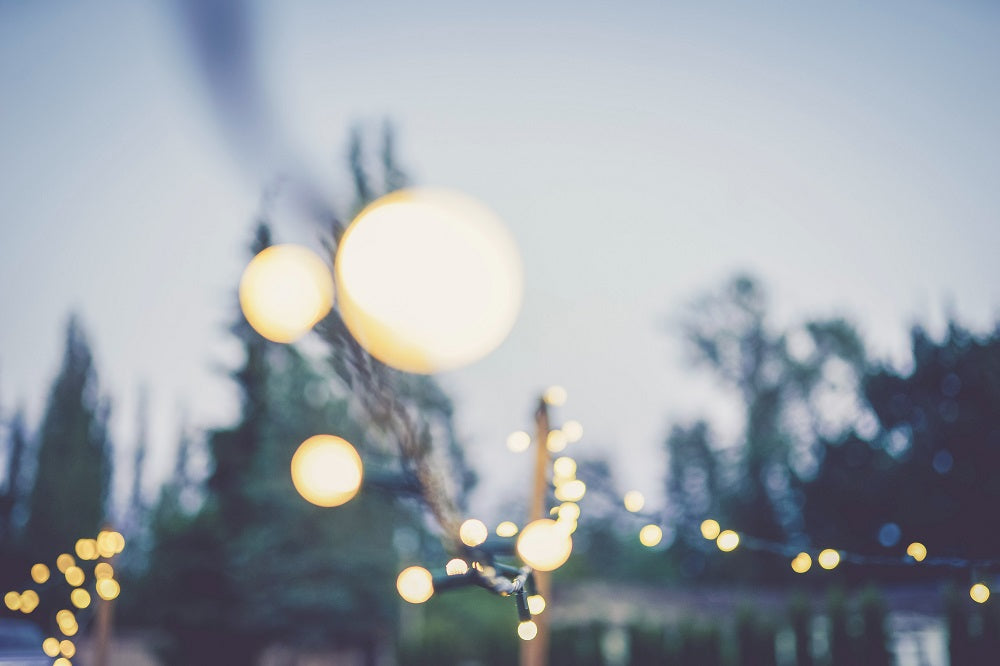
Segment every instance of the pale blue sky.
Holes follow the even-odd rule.
[[[836,312],[855,317],[877,354],[903,361],[908,325],[917,320],[939,325],[947,307],[978,329],[990,326],[1000,313],[997,254],[1000,243],[1000,9],[991,3],[663,3],[355,3],[289,2],[252,5],[262,83],[289,146],[336,201],[348,204],[343,159],[347,127],[358,120],[375,130],[386,115],[398,125],[402,161],[417,182],[457,188],[479,197],[506,219],[523,252],[527,289],[523,314],[508,341],[488,360],[448,375],[473,459],[487,453],[514,471],[522,464],[502,447],[507,432],[529,426],[531,399],[545,385],[561,382],[571,394],[564,414],[585,424],[584,450],[612,456],[625,485],[651,490],[662,475],[661,441],[670,423],[702,410],[725,416],[732,409],[707,382],[684,366],[667,320],[682,305],[738,268],[758,272],[772,289],[779,323]],[[253,213],[268,166],[238,160],[220,129],[171,4],[86,1],[72,4],[12,2],[0,3],[0,406],[7,410],[22,399],[36,420],[61,351],[62,324],[70,308],[80,309],[91,332],[103,381],[116,400],[115,427],[123,448],[132,445],[135,388],[144,381],[152,388],[155,459],[161,469],[175,445],[177,403],[185,402],[196,425],[222,424],[233,415],[235,393],[217,368],[235,364],[239,353],[224,334]],[[290,213],[278,219],[278,238],[316,244],[311,228]],[[486,491],[518,492],[516,474],[496,478],[483,471]]]

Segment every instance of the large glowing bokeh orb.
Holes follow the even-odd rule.
[[[361,485],[363,474],[363,465],[360,457],[352,445],[342,438],[331,435],[316,435],[303,442],[292,457],[291,466],[291,477],[296,490],[308,501],[318,506],[329,507],[339,506],[351,500],[357,493]]]
[[[291,343],[303,336],[331,310],[334,297],[334,290],[330,270],[320,257],[307,248],[295,245],[275,245],[265,249],[255,256],[244,270],[239,287],[239,298],[242,311],[252,327],[265,338],[278,343]]]
[[[480,202],[466,195],[448,190],[413,188],[386,195],[365,208],[350,225],[339,245],[335,263],[337,294],[343,319],[353,336],[369,353],[388,365],[407,372],[426,374],[454,369],[479,360],[500,345],[510,331],[520,310],[523,288],[522,266],[516,244],[500,219]]]
[[[573,545],[568,529],[555,521],[548,519],[540,519],[530,523],[524,527],[516,543],[516,549],[518,554],[524,562],[535,569],[542,571],[553,571],[566,562],[571,554]]]

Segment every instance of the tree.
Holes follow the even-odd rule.
[[[28,445],[28,438],[23,410],[18,410],[12,418],[9,427],[8,452],[6,468],[6,478],[3,490],[0,494],[0,542],[9,546],[17,540],[19,532],[14,510],[24,501],[25,497],[23,466],[24,458]]]
[[[97,533],[105,520],[111,473],[111,445],[108,431],[109,401],[101,396],[89,344],[78,317],[72,315],[67,326],[65,350],[60,370],[52,386],[38,435],[37,454],[37,470],[28,505],[28,518],[25,530],[27,549],[46,557],[72,549],[76,539]]]

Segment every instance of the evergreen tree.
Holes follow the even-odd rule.
[[[76,539],[97,533],[105,520],[111,473],[111,446],[108,432],[109,402],[100,396],[91,350],[79,319],[73,315],[67,325],[65,350],[60,370],[52,386],[38,435],[36,474],[29,501],[25,534],[28,550],[46,557],[72,549]]]
[[[12,418],[9,426],[6,471],[6,478],[2,493],[0,493],[0,542],[9,546],[18,539],[18,527],[16,519],[16,508],[25,500],[24,476],[22,468],[25,454],[28,447],[28,438],[23,410],[18,410]]]

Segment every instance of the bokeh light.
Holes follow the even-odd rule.
[[[291,343],[303,336],[331,310],[334,297],[332,278],[327,266],[316,254],[304,247],[293,245],[276,245],[265,249],[254,257],[243,272],[239,287],[239,299],[242,311],[248,322],[260,335],[274,342]]]
[[[498,536],[507,538],[515,536],[519,530],[518,526],[513,521],[503,521],[497,525],[495,531]]]
[[[70,598],[71,602],[76,608],[81,609],[87,608],[91,602],[91,597],[88,591],[82,588],[78,588],[71,591]]]
[[[791,560],[791,567],[795,573],[802,574],[808,572],[812,565],[812,558],[807,552],[800,552]]]
[[[563,521],[573,522],[578,520],[581,512],[579,505],[573,502],[563,502],[556,510],[558,520]]]
[[[740,540],[739,534],[732,530],[725,530],[719,534],[716,540],[717,547],[724,552],[730,552],[734,550],[738,547]]]
[[[114,578],[104,578],[96,581],[96,592],[103,600],[113,600],[119,595],[120,591],[119,583]]]
[[[419,566],[412,566],[405,569],[398,575],[396,585],[400,596],[406,601],[413,604],[419,604],[428,600],[434,593],[432,576],[428,570]]]
[[[461,540],[466,546],[473,547],[477,546],[485,542],[488,537],[489,532],[487,526],[481,521],[477,519],[468,519],[461,524],[459,531],[459,536]]]
[[[27,614],[33,612],[38,606],[40,602],[39,595],[33,590],[24,590],[20,596],[20,606],[19,610],[23,613]]]
[[[533,595],[529,595],[526,600],[531,615],[540,615],[546,609],[546,602],[543,596],[537,594]]]
[[[76,565],[74,557],[66,552],[57,556],[56,565],[59,572],[65,574],[68,568]]]
[[[583,436],[583,428],[579,421],[573,420],[568,420],[560,428],[567,438],[568,442],[573,443],[580,441]]]
[[[80,539],[76,542],[75,551],[78,557],[83,560],[92,560],[97,559],[98,555],[97,543],[95,539]]]
[[[65,639],[59,642],[59,651],[64,657],[69,658],[73,658],[76,652],[76,648],[73,642],[69,640]]]
[[[907,548],[907,554],[917,562],[921,562],[927,557],[927,550],[924,544],[917,542],[910,543]]]
[[[979,604],[983,604],[989,599],[991,592],[987,585],[980,582],[971,586],[969,593],[972,600]]]
[[[553,406],[561,406],[566,403],[568,396],[566,389],[559,385],[553,385],[546,389],[543,394],[543,399],[546,404]]]
[[[54,658],[58,656],[60,652],[60,640],[54,637],[47,637],[42,644],[42,651],[48,656]]]
[[[717,539],[721,532],[721,526],[715,519],[705,519],[700,526],[700,530],[703,537],[707,540],[713,540]]]
[[[520,310],[523,289],[521,261],[514,241],[499,218],[478,201],[464,194],[439,189],[413,188],[387,194],[366,207],[351,224],[339,244],[335,266],[340,311],[351,334],[372,355],[387,364],[403,371],[426,374],[458,368],[486,356],[506,338]]]
[[[10,591],[5,594],[4,599],[5,606],[12,611],[16,611],[20,609],[21,601],[20,594],[15,591]]]
[[[625,508],[630,512],[640,512],[644,506],[645,502],[644,494],[637,490],[631,490],[625,493],[623,500]]]
[[[113,567],[107,562],[101,562],[96,565],[94,571],[94,575],[96,579],[112,578],[114,575]]]
[[[50,572],[49,567],[42,563],[37,563],[31,567],[30,575],[33,581],[38,584],[43,584],[50,578]]]
[[[568,441],[566,435],[561,430],[555,429],[548,433],[546,441],[546,447],[550,453],[558,453],[566,449]]]
[[[357,493],[361,485],[363,474],[363,465],[360,457],[352,445],[342,438],[330,435],[315,435],[301,444],[293,456],[291,463],[291,474],[293,483],[297,491],[308,501],[318,506],[329,507],[339,506],[351,500]]]
[[[531,437],[527,432],[521,431],[516,431],[507,436],[506,445],[509,450],[516,453],[522,452],[527,450],[531,443]]]
[[[529,641],[535,638],[538,632],[538,628],[534,621],[529,620],[519,623],[517,630],[518,635],[522,640]]]
[[[530,566],[541,571],[552,571],[556,569],[567,561],[572,551],[572,539],[566,528],[551,519],[544,518],[532,522],[524,527],[517,541],[517,551],[522,560]]]
[[[641,528],[639,535],[639,539],[642,544],[647,547],[654,547],[660,543],[663,535],[662,530],[658,525],[648,524]]]
[[[469,569],[468,563],[464,560],[459,558],[453,558],[446,564],[445,568],[446,574],[450,576],[455,575],[463,575],[467,573]]]
[[[72,666],[71,662],[67,658],[63,657],[60,657],[53,662],[53,666]]]
[[[554,495],[561,502],[579,502],[585,496],[586,490],[586,484],[581,480],[575,479],[561,484],[555,488]]]
[[[823,569],[830,570],[834,569],[839,565],[841,558],[839,551],[832,549],[824,549],[817,557],[817,562]]]
[[[553,461],[553,471],[555,476],[560,478],[571,479],[575,476],[577,469],[577,463],[573,458],[566,456],[562,456]]]
[[[85,577],[83,570],[79,567],[73,566],[68,568],[65,573],[65,577],[68,584],[74,587],[77,587],[83,584]]]

